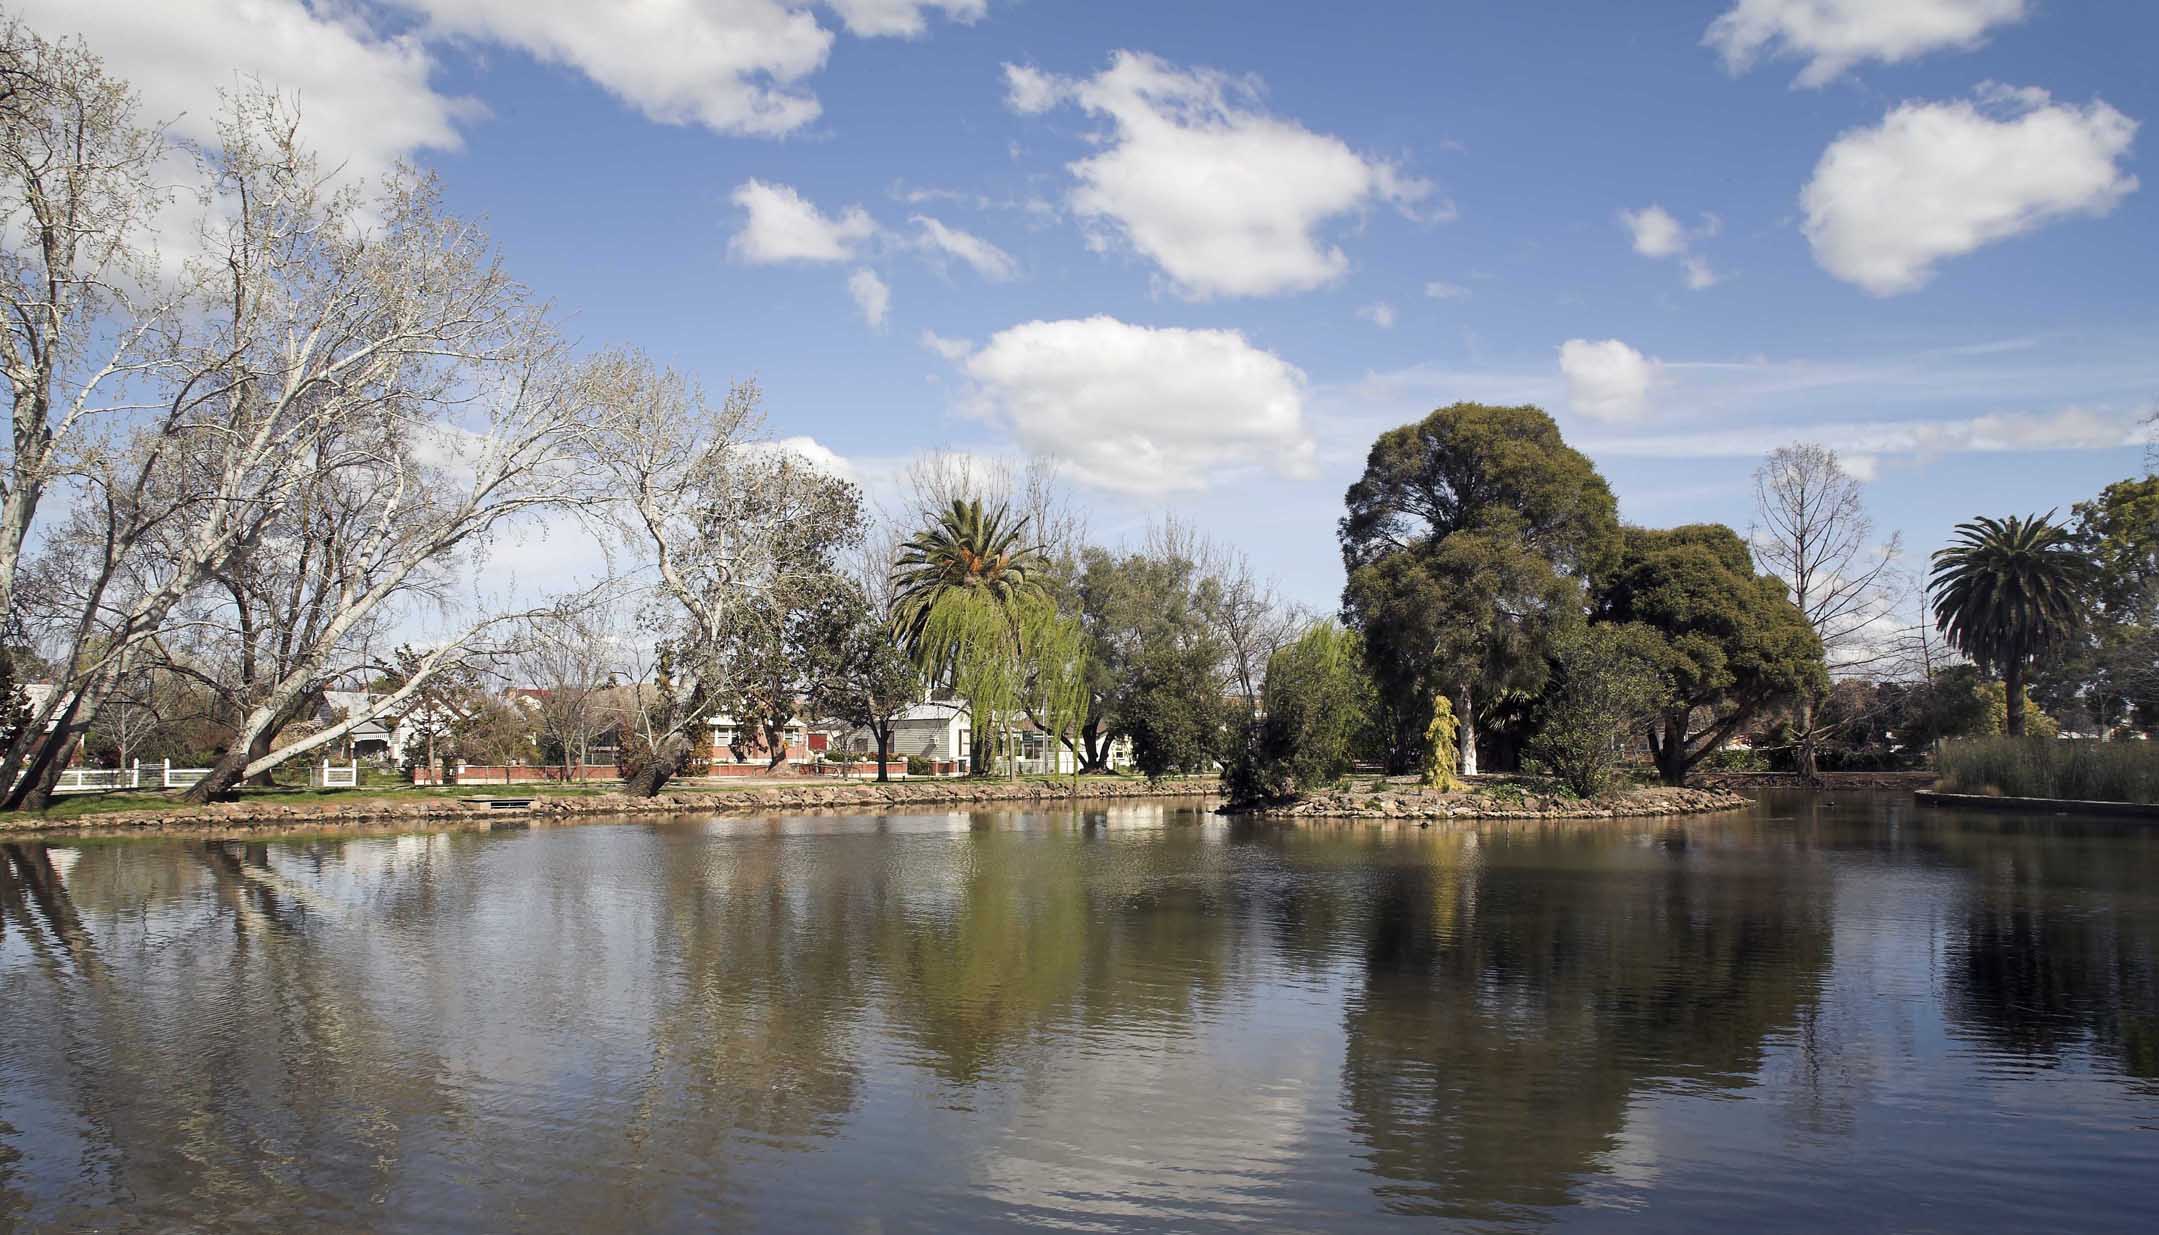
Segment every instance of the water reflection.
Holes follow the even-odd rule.
[[[0,847],[0,1230],[86,1228],[647,1230],[686,1226],[972,1230],[1026,1223],[1112,1229],[1223,1224],[1276,1229],[1645,1223],[1645,1229],[1849,1225],[1970,1206],[1954,1224],[1981,1230],[2029,1214],[1988,1200],[2011,1177],[2028,1205],[2101,1187],[2124,1214],[2158,1198],[2145,1165],[2159,1142],[2154,846],[2137,833],[2018,828],[1849,799],[1770,803],[1755,819],[1476,832],[1230,825],[1153,806],[1103,812],[775,819],[258,843],[152,840]],[[2049,1132],[1962,1100],[1971,1083],[2079,1077],[2051,1136],[2077,1153],[2079,1174],[2051,1177]],[[2014,1170],[1907,1137],[1895,1149],[1939,1188],[1869,1189],[1859,1139],[1953,1118]]]
[[[1486,1220],[1523,1217],[1522,1208],[1568,1204],[1580,1177],[1616,1148],[1629,1104],[1645,1087],[1681,1081],[1712,1087],[1744,1087],[1760,1065],[1765,1037],[1789,1029],[1814,1000],[1829,953],[1829,888],[1809,866],[1721,854],[1583,831],[1562,841],[1476,843],[1476,834],[1443,836],[1420,847],[1428,861],[1390,864],[1374,895],[1363,989],[1350,1007],[1345,1079],[1350,1104],[1391,1207]]]

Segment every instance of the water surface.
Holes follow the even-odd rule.
[[[735,819],[259,843],[148,838],[0,849],[0,1230],[967,1231],[1026,1225],[1074,1230],[2148,1231],[2159,1227],[2159,830],[2099,821],[1953,815],[1890,795],[1771,796],[1750,816],[1478,831],[1234,824],[1161,803],[1093,811]]]

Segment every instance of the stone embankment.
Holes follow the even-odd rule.
[[[612,792],[592,795],[534,795],[529,807],[506,808],[442,797],[388,797],[318,798],[282,803],[270,798],[244,798],[235,802],[82,815],[64,820],[34,816],[0,816],[0,834],[34,832],[104,833],[293,830],[361,825],[373,830],[404,825],[431,827],[613,816],[682,814],[739,815],[818,809],[863,809],[1041,803],[1159,797],[1211,796],[1219,789],[1213,777],[1152,781],[1083,780],[1077,785],[1053,781],[983,782],[925,781],[673,792],[645,799]],[[474,787],[472,796],[521,797],[516,788]]]
[[[1795,773],[1735,772],[1714,772],[1698,774],[1694,783],[1703,787],[1733,790],[1789,789],[1809,789],[1819,791],[1910,791],[1927,789],[1936,782],[1937,774],[1932,771],[1905,772],[1831,772],[1819,774],[1812,782]]]
[[[1610,819],[1680,815],[1744,809],[1752,805],[1751,797],[1719,788],[1640,788],[1589,800],[1549,794],[1472,792],[1424,795],[1408,789],[1377,793],[1353,788],[1316,793],[1285,804],[1224,807],[1222,813],[1299,819],[1482,820]]]

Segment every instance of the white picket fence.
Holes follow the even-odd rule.
[[[146,787],[187,788],[207,776],[212,768],[173,767],[169,759],[149,770],[149,780],[145,782],[145,770],[139,760],[127,768],[102,769],[94,768],[68,768],[61,772],[53,789],[54,794],[76,794],[141,788]]]
[[[190,787],[207,776],[212,768],[175,767],[167,760],[146,770],[138,759],[131,767],[110,769],[73,767],[61,771],[53,790],[54,794],[78,794],[161,787],[170,789]],[[315,783],[322,788],[358,788],[360,781],[357,760],[341,767],[326,760],[315,771]]]

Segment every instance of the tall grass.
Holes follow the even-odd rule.
[[[2159,742],[2075,740],[2036,738],[1985,737],[1953,741],[1944,747],[1936,760],[1943,790],[1952,792],[2098,801],[2159,802]]]

